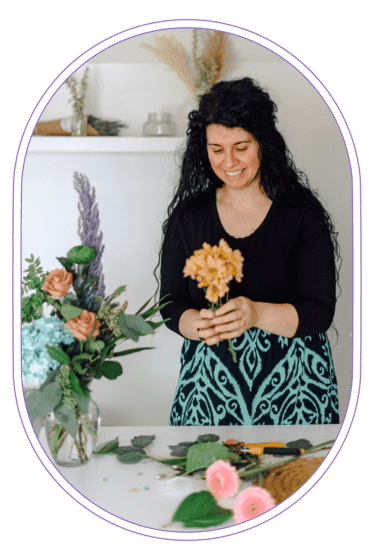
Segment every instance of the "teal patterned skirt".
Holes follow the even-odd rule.
[[[234,363],[226,341],[211,347],[202,342],[185,340],[182,349],[180,375],[170,416],[171,426],[253,425],[339,424],[337,385],[329,343],[326,333],[300,338],[286,338],[253,328],[232,342],[237,355],[237,363]]]

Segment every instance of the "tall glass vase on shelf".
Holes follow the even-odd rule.
[[[87,136],[87,117],[84,113],[83,109],[83,105],[79,104],[75,104],[71,122],[71,136]]]

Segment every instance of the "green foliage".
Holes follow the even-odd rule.
[[[82,397],[73,391],[72,390],[72,395],[74,399],[77,404],[78,408],[79,411],[81,415],[87,414],[89,406],[90,400],[90,396],[89,394]]]
[[[127,464],[135,464],[139,462],[145,458],[147,456],[144,450],[139,448],[137,450],[136,447],[134,451],[132,451],[118,454],[118,458],[120,462]]]
[[[113,380],[120,376],[123,372],[121,364],[119,362],[111,361],[104,361],[101,366],[99,372],[99,374],[107,378],[108,379]]]
[[[96,340],[92,338],[90,338],[86,344],[86,347],[89,352],[99,352],[99,353],[104,349],[105,345],[104,341],[100,340]]]
[[[94,452],[96,454],[105,454],[113,452],[114,450],[118,448],[119,444],[119,441],[117,436],[115,439],[108,442],[106,442],[97,448]]]
[[[69,434],[74,438],[76,437],[77,426],[76,415],[75,407],[69,408],[65,404],[60,404],[54,408],[54,414],[56,418],[62,425]]]
[[[118,357],[131,354],[134,353],[149,349],[154,349],[154,347],[136,347],[138,348],[133,348],[118,352],[113,353],[113,357]]]
[[[70,369],[69,376],[71,390],[75,392],[79,397],[84,398],[85,398],[85,395],[82,390],[78,379],[75,373],[72,369]]]
[[[63,364],[68,365],[70,364],[70,359],[68,355],[60,348],[58,348],[53,346],[47,345],[47,350],[49,355],[55,360]]]
[[[186,472],[183,474],[188,474],[200,469],[205,469],[218,460],[226,460],[232,463],[240,463],[241,461],[240,457],[235,453],[229,450],[225,445],[214,442],[208,442],[204,443],[198,443],[190,448],[187,453],[187,457]]]
[[[198,527],[202,528],[212,526],[216,526],[228,520],[232,515],[232,511],[219,506],[209,491],[199,491],[191,494],[185,498],[176,511],[172,519],[173,522],[182,522],[185,527]]]
[[[82,309],[73,305],[64,302],[61,306],[59,310],[64,320],[67,321],[71,319],[73,319],[79,316],[82,311]]]
[[[157,459],[157,461],[163,464],[170,466],[174,466],[174,465],[180,468],[180,469],[184,469],[186,464],[186,459],[184,458],[173,458],[171,459]]]
[[[139,340],[139,336],[142,335],[152,334],[154,330],[152,326],[148,324],[142,316],[136,315],[131,315],[119,314],[119,325],[122,331],[123,335],[132,340],[136,342]]]
[[[22,323],[30,323],[42,317],[42,305],[45,300],[46,302],[46,294],[41,289],[46,275],[43,271],[43,269],[40,265],[40,258],[35,259],[32,253],[30,258],[25,260],[30,263],[28,267],[24,272],[24,275],[22,281]],[[30,291],[34,291],[34,293],[26,297],[23,297]]]
[[[198,442],[216,442],[219,440],[219,436],[215,434],[206,434],[202,435],[199,435],[197,439]]]
[[[42,294],[39,292],[22,298],[22,324],[26,323],[30,323],[42,317],[42,306],[44,299]]]
[[[25,275],[22,282],[22,296],[30,290],[37,290],[41,289],[46,273],[43,272],[43,268],[41,266],[40,260],[38,257],[35,261],[32,253],[30,258],[25,260],[30,263],[28,268],[24,271]]]
[[[69,250],[66,257],[68,262],[70,263],[83,264],[91,262],[95,258],[97,253],[93,248],[86,245],[79,245],[81,246],[76,246]]]
[[[60,402],[62,398],[62,390],[58,381],[54,381],[44,386],[40,389],[32,392],[25,400],[29,415],[32,421],[45,416],[55,408]]]
[[[143,448],[150,444],[155,438],[155,437],[156,436],[153,435],[149,436],[137,436],[131,440],[132,445],[138,448]]]
[[[56,257],[57,259],[60,263],[68,272],[72,273],[74,272],[74,268],[73,263],[68,260],[67,258],[63,257]]]
[[[171,449],[171,455],[174,457],[185,457],[187,456],[188,448],[185,447],[181,445],[177,445],[177,446],[172,445],[168,447]]]

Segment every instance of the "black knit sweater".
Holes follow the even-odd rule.
[[[229,285],[229,297],[234,298],[242,295],[254,301],[291,304],[297,309],[299,324],[294,337],[303,337],[326,332],[333,320],[336,299],[335,270],[333,245],[325,226],[321,225],[315,213],[307,206],[283,207],[273,202],[263,222],[250,236],[238,239],[227,234],[220,221],[215,200],[212,196],[206,196],[193,208],[183,213],[175,212],[165,237],[161,263],[161,297],[168,295],[167,300],[172,301],[162,311],[163,318],[170,318],[165,325],[180,335],[178,324],[182,313],[188,309],[201,309],[208,306],[203,289],[197,287],[197,281],[183,277],[184,262],[206,242],[213,246],[223,238],[232,249],[239,249],[244,257],[242,282],[238,283],[233,279]]]

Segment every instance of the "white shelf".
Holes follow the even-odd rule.
[[[82,137],[60,136],[38,136],[34,135],[31,139],[27,153],[93,153],[118,153],[122,152],[137,153],[155,153],[172,152],[180,148],[185,140],[183,137],[126,137],[90,136]]]

